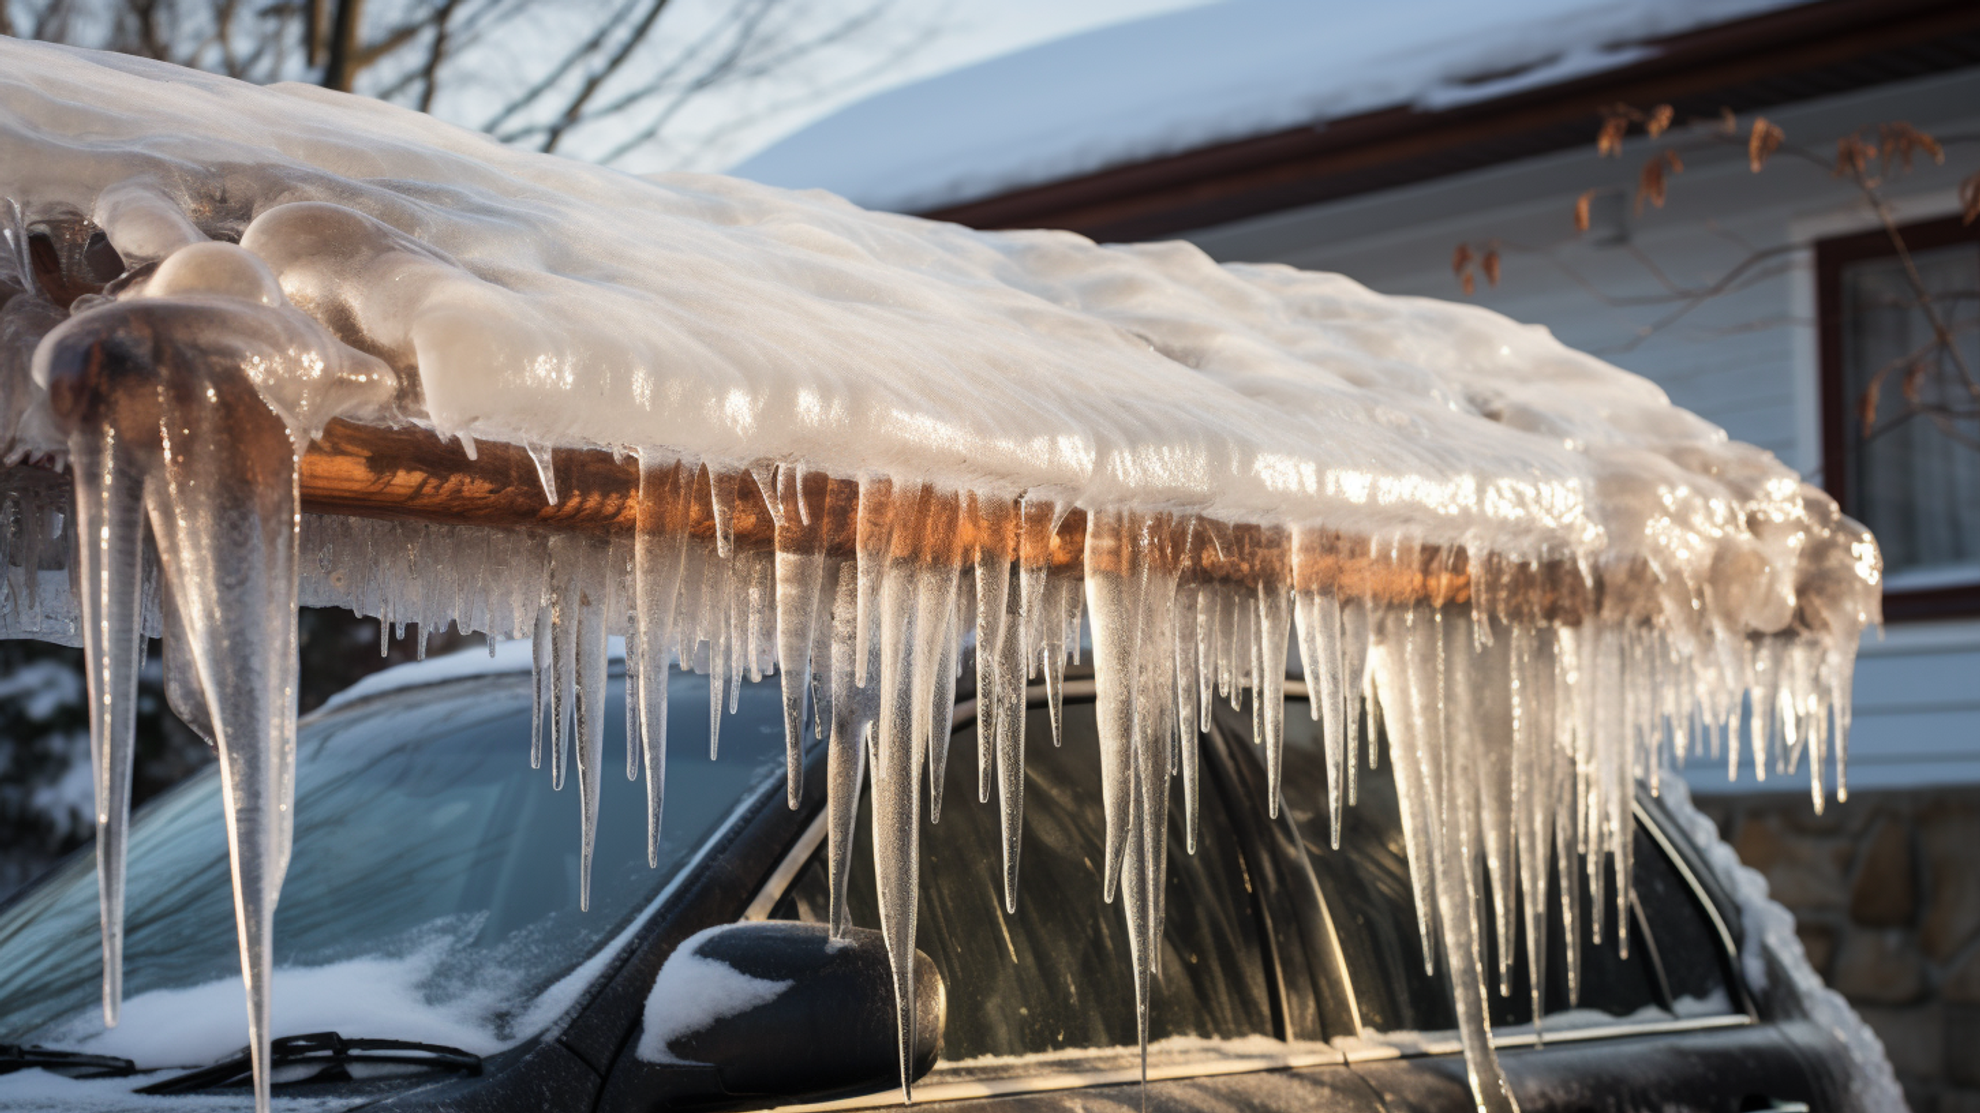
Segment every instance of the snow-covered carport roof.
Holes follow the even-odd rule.
[[[1349,14],[1330,7],[1238,2],[1190,9],[1088,33],[875,96],[785,140],[739,166],[736,173],[779,185],[829,188],[863,204],[986,228],[1063,227],[1106,241],[1142,240],[1457,173],[1590,143],[1598,113],[1611,104],[1672,104],[1679,120],[1746,112],[1980,64],[1980,6],[1958,0],[1760,0],[1735,4],[1543,2],[1500,5],[1370,6]]]

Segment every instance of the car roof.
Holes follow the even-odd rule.
[[[534,663],[533,644],[529,639],[496,640],[493,654],[479,646],[460,650],[446,655],[394,666],[369,675],[332,696],[313,714],[322,714],[390,693],[454,681],[530,673]],[[611,637],[608,644],[608,660],[619,661],[624,658],[623,638]]]

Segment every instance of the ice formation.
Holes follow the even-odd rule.
[[[1577,870],[1615,880],[1581,935],[1625,945],[1632,786],[1702,749],[1762,776],[1805,767],[1819,808],[1832,754],[1839,795],[1857,633],[1878,615],[1875,541],[1773,458],[1672,405],[1655,386],[1478,308],[1376,295],[1339,276],[1214,263],[1187,245],[1104,247],[1061,233],[984,234],[710,176],[642,178],[510,150],[411,113],[307,88],[258,89],[141,61],[0,40],[0,421],[11,463],[4,617],[9,633],[80,640],[90,665],[108,1021],[116,1020],[132,683],[146,631],[162,634],[172,702],[221,752],[252,1047],[268,1045],[268,933],[288,854],[297,604],[338,605],[422,632],[447,625],[533,643],[540,728],[529,758],[578,783],[586,867],[607,756],[600,705],[608,636],[625,636],[633,704],[626,773],[646,778],[651,832],[663,821],[666,663],[708,674],[711,752],[741,680],[781,670],[795,802],[807,719],[826,744],[833,928],[841,929],[858,791],[870,779],[883,932],[894,956],[904,1073],[913,1025],[912,947],[922,811],[936,821],[959,674],[972,648],[979,713],[978,797],[1001,807],[1007,907],[1019,893],[1026,685],[1043,682],[1054,711],[1089,624],[1101,733],[1106,897],[1126,910],[1144,1035],[1160,924],[1172,780],[1195,832],[1198,739],[1214,699],[1249,700],[1277,796],[1284,662],[1294,644],[1327,739],[1331,797],[1349,800],[1383,723],[1398,777],[1424,953],[1451,970],[1474,1092],[1482,1108],[1512,1109],[1489,1039],[1484,940],[1550,914]],[[46,470],[68,468],[74,511]]]

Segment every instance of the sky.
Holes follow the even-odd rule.
[[[723,152],[730,166],[806,125],[866,96],[995,56],[1101,26],[1188,7],[1200,6],[1208,0],[950,0],[948,14],[937,26],[932,39],[900,63],[871,80],[818,97],[800,109],[784,112],[752,126]]]

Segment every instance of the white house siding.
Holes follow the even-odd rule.
[[[1411,187],[1203,230],[1187,236],[1221,260],[1272,261],[1342,272],[1386,293],[1461,297],[1449,265],[1458,242],[1505,244],[1503,281],[1495,290],[1480,283],[1476,302],[1552,329],[1562,339],[1655,380],[1678,402],[1814,476],[1820,467],[1812,251],[1797,251],[1788,272],[1705,302],[1680,322],[1646,337],[1638,331],[1670,308],[1607,306],[1571,279],[1563,264],[1612,296],[1655,295],[1659,285],[1624,240],[1682,283],[1709,281],[1754,251],[1862,230],[1871,224],[1849,188],[1821,168],[1780,158],[1755,176],[1739,147],[1686,155],[1687,171],[1671,180],[1668,206],[1636,215],[1630,201],[1639,167],[1655,145],[1632,135],[1620,161],[1595,157],[1592,120],[1589,147]],[[1866,638],[1855,689],[1856,725],[1849,766],[1852,788],[1869,789],[1980,783],[1980,619],[1904,623]],[[1980,73],[1967,71],[1766,113],[1796,142],[1830,156],[1838,137],[1857,127],[1902,119],[1936,134],[1980,135]],[[1922,166],[1889,187],[1908,221],[1956,213],[1956,182],[1980,166],[1980,142],[1953,147],[1945,167]],[[1773,778],[1756,787],[1749,772],[1729,786],[1722,769],[1690,777],[1700,791],[1806,790],[1805,777]],[[1595,227],[1576,242],[1570,221],[1574,198],[1591,187],[1613,190],[1594,205]]]

